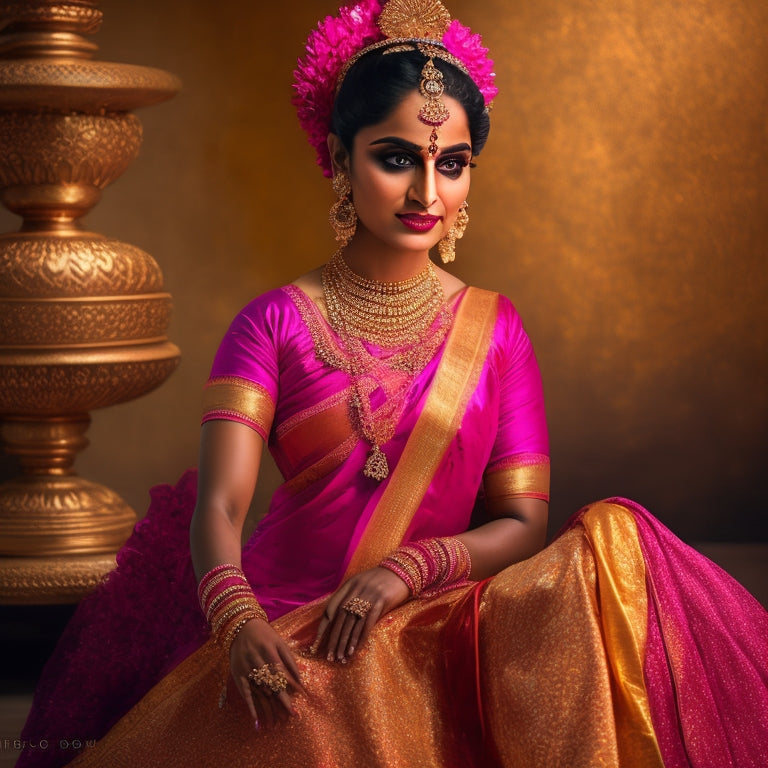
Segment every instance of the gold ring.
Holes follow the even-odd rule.
[[[253,668],[248,675],[248,679],[251,684],[255,686],[266,686],[273,694],[278,694],[286,690],[288,686],[288,679],[284,673],[273,665],[267,663],[258,668]]]
[[[357,616],[359,618],[365,618],[372,607],[372,603],[369,601],[358,597],[354,597],[349,600],[342,606],[344,611],[351,615]]]

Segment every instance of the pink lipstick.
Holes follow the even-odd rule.
[[[397,218],[408,228],[416,232],[426,232],[431,230],[442,218],[438,216],[415,214],[397,214]]]

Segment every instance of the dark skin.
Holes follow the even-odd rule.
[[[422,97],[415,91],[381,125],[361,129],[350,156],[333,134],[328,139],[335,168],[349,173],[353,195],[363,209],[355,236],[344,252],[345,258],[356,273],[379,280],[403,280],[420,272],[428,261],[429,251],[450,227],[469,187],[469,163],[462,160],[461,147],[469,146],[470,138],[466,116],[460,104],[446,97],[452,118],[440,127],[444,147],[453,148],[451,156],[427,154],[429,138],[417,116]],[[256,431],[233,421],[209,421],[203,426],[201,438],[199,496],[191,527],[191,548],[197,579],[221,563],[241,564],[241,535],[258,477],[264,442]],[[254,619],[246,623],[230,647],[231,675],[257,725],[269,726],[296,713],[293,699],[305,691],[301,683],[299,666],[289,645],[266,621]],[[406,582],[386,568],[374,567],[349,578],[329,597],[312,649],[332,661],[348,663],[382,617],[411,599]],[[484,579],[540,551],[545,544],[548,504],[540,499],[516,498],[489,502],[489,522],[458,535],[471,556],[473,581]],[[278,665],[286,674],[290,687],[276,697],[261,687],[253,689],[246,678],[250,671],[267,663]],[[391,213],[416,212],[439,216],[442,223],[432,232],[415,235],[400,228]],[[325,311],[319,269],[294,282]],[[465,287],[462,281],[438,268],[443,293],[449,300]],[[363,620],[349,614],[341,607],[353,596],[369,601],[372,607]],[[393,148],[382,161],[380,139]]]
[[[191,526],[192,555],[198,579],[219,563],[240,564],[241,534],[256,483],[264,441],[255,431],[237,422],[211,421],[202,427],[199,500]],[[296,694],[305,692],[300,680],[300,671],[292,650],[281,636],[266,622],[255,618],[246,624],[235,639],[230,652],[231,675],[255,722],[268,727],[294,713],[293,699]],[[330,659],[345,663],[353,657],[356,649],[363,646],[379,619],[411,598],[408,588],[399,577],[385,568],[376,567],[351,577],[330,597],[318,629],[316,650]],[[471,579],[480,580],[493,575],[509,565],[532,556],[543,547],[546,535],[547,505],[543,500],[523,498],[500,501],[490,504],[489,512],[495,519],[458,537],[466,545],[472,560]],[[289,689],[278,696],[267,694],[261,689],[252,690],[247,678],[249,671],[266,663],[276,664],[284,669],[289,681]],[[373,606],[364,621],[358,620],[340,608],[353,595],[369,600]]]

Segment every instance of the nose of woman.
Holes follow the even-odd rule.
[[[413,182],[409,190],[408,199],[417,202],[427,211],[437,200],[436,177],[436,167],[433,160],[427,160],[415,174],[413,178]]]

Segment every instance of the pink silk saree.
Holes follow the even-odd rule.
[[[261,432],[286,479],[243,554],[243,567],[271,619],[300,655],[309,696],[297,702],[301,717],[271,731],[255,731],[236,692],[218,709],[223,659],[210,643],[196,605],[186,535],[195,493],[193,472],[174,487],[155,488],[151,511],[121,552],[120,565],[103,589],[83,604],[43,677],[25,734],[27,739],[101,739],[75,762],[85,766],[226,764],[264,766],[651,766],[763,766],[768,735],[768,622],[765,611],[725,573],[681,543],[643,509],[625,500],[609,500],[582,511],[546,550],[481,584],[459,588],[433,599],[412,601],[386,617],[352,663],[340,666],[302,654],[313,638],[324,595],[336,588],[365,545],[364,532],[388,488],[361,475],[368,447],[353,436],[346,405],[347,378],[314,358],[315,334],[330,332],[304,295],[292,286],[257,299],[235,320],[217,356],[206,392],[204,419],[229,417]],[[459,425],[427,482],[404,539],[457,533],[469,527],[478,496],[546,496],[548,483],[547,441],[539,375],[531,347],[510,302],[499,297],[488,349],[474,374],[471,394],[458,404]],[[423,411],[443,354],[442,349],[414,382],[395,438],[384,447],[391,467],[396,466]],[[72,752],[28,750],[18,765],[61,765],[73,757]]]

